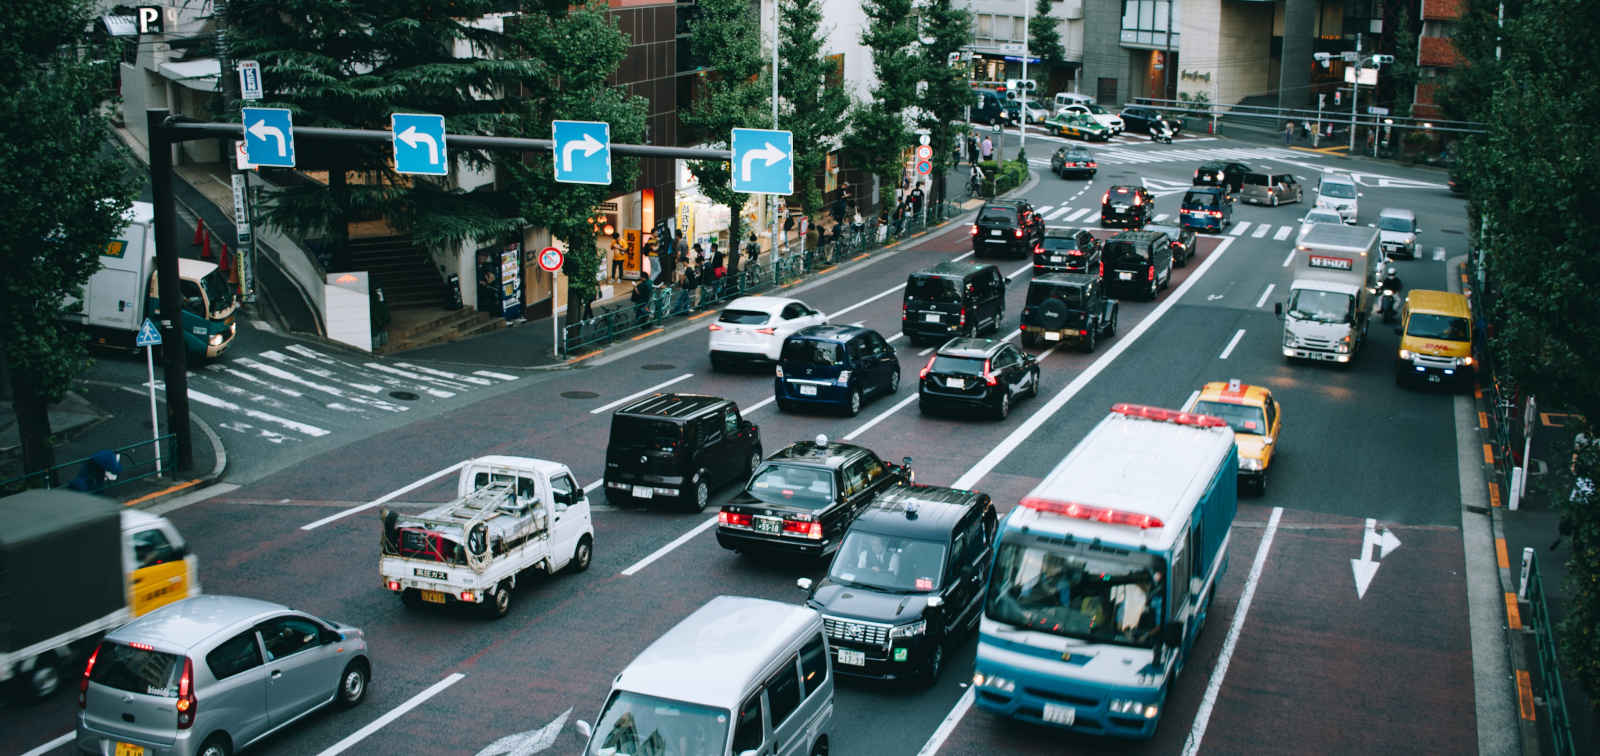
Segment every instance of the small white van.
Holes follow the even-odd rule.
[[[830,655],[821,614],[808,607],[755,598],[719,595],[655,640],[619,674],[594,726],[579,720],[576,728],[587,740],[585,756],[639,756],[643,754],[693,754],[707,756],[782,756],[828,754],[834,685]]]
[[[1086,94],[1075,92],[1061,92],[1054,95],[1052,111],[1058,111],[1062,108],[1069,105],[1082,105],[1086,106],[1097,103],[1094,97]]]
[[[1345,224],[1353,224],[1357,222],[1358,212],[1358,198],[1362,195],[1353,179],[1349,175],[1335,174],[1327,174],[1320,179],[1316,194],[1315,207],[1337,211]]]

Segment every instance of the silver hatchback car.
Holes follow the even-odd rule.
[[[349,707],[364,699],[371,672],[363,631],[296,612],[283,605],[249,598],[205,595],[167,605],[111,632],[91,655],[81,680],[76,741],[80,752],[121,756],[228,756],[330,702]]]

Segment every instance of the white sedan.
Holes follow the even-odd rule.
[[[1344,225],[1343,219],[1337,210],[1325,208],[1312,208],[1301,220],[1301,225],[1297,239],[1307,233],[1313,225],[1321,223]]]
[[[1096,104],[1072,104],[1061,107],[1057,112],[1087,115],[1103,126],[1111,130],[1113,135],[1122,133],[1125,129],[1125,125],[1121,117]]]
[[[827,315],[795,299],[778,297],[752,296],[732,300],[709,328],[709,357],[714,370],[721,370],[737,362],[777,362],[784,339],[804,327],[828,323]]]

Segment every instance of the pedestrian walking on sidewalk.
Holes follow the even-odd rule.
[[[1284,133],[1284,144],[1289,145],[1293,143],[1294,129],[1294,122],[1290,120],[1285,122]]]
[[[628,252],[628,244],[624,241],[614,241],[612,245],[611,276],[613,281],[620,281],[623,276],[623,271]]]
[[[993,143],[989,136],[986,135],[982,142],[981,150],[982,160],[984,161],[988,161],[992,159],[993,151]]]

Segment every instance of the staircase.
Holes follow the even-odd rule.
[[[443,297],[443,282],[426,252],[414,246],[410,238],[402,236],[351,237],[348,242],[350,270],[369,272],[373,286],[382,288],[391,310],[421,307],[438,307]]]
[[[501,317],[469,308],[456,310],[431,307],[427,308],[413,308],[391,311],[391,321],[388,328],[389,336],[387,343],[376,351],[380,353],[394,353],[467,338],[504,328],[507,322]]]

